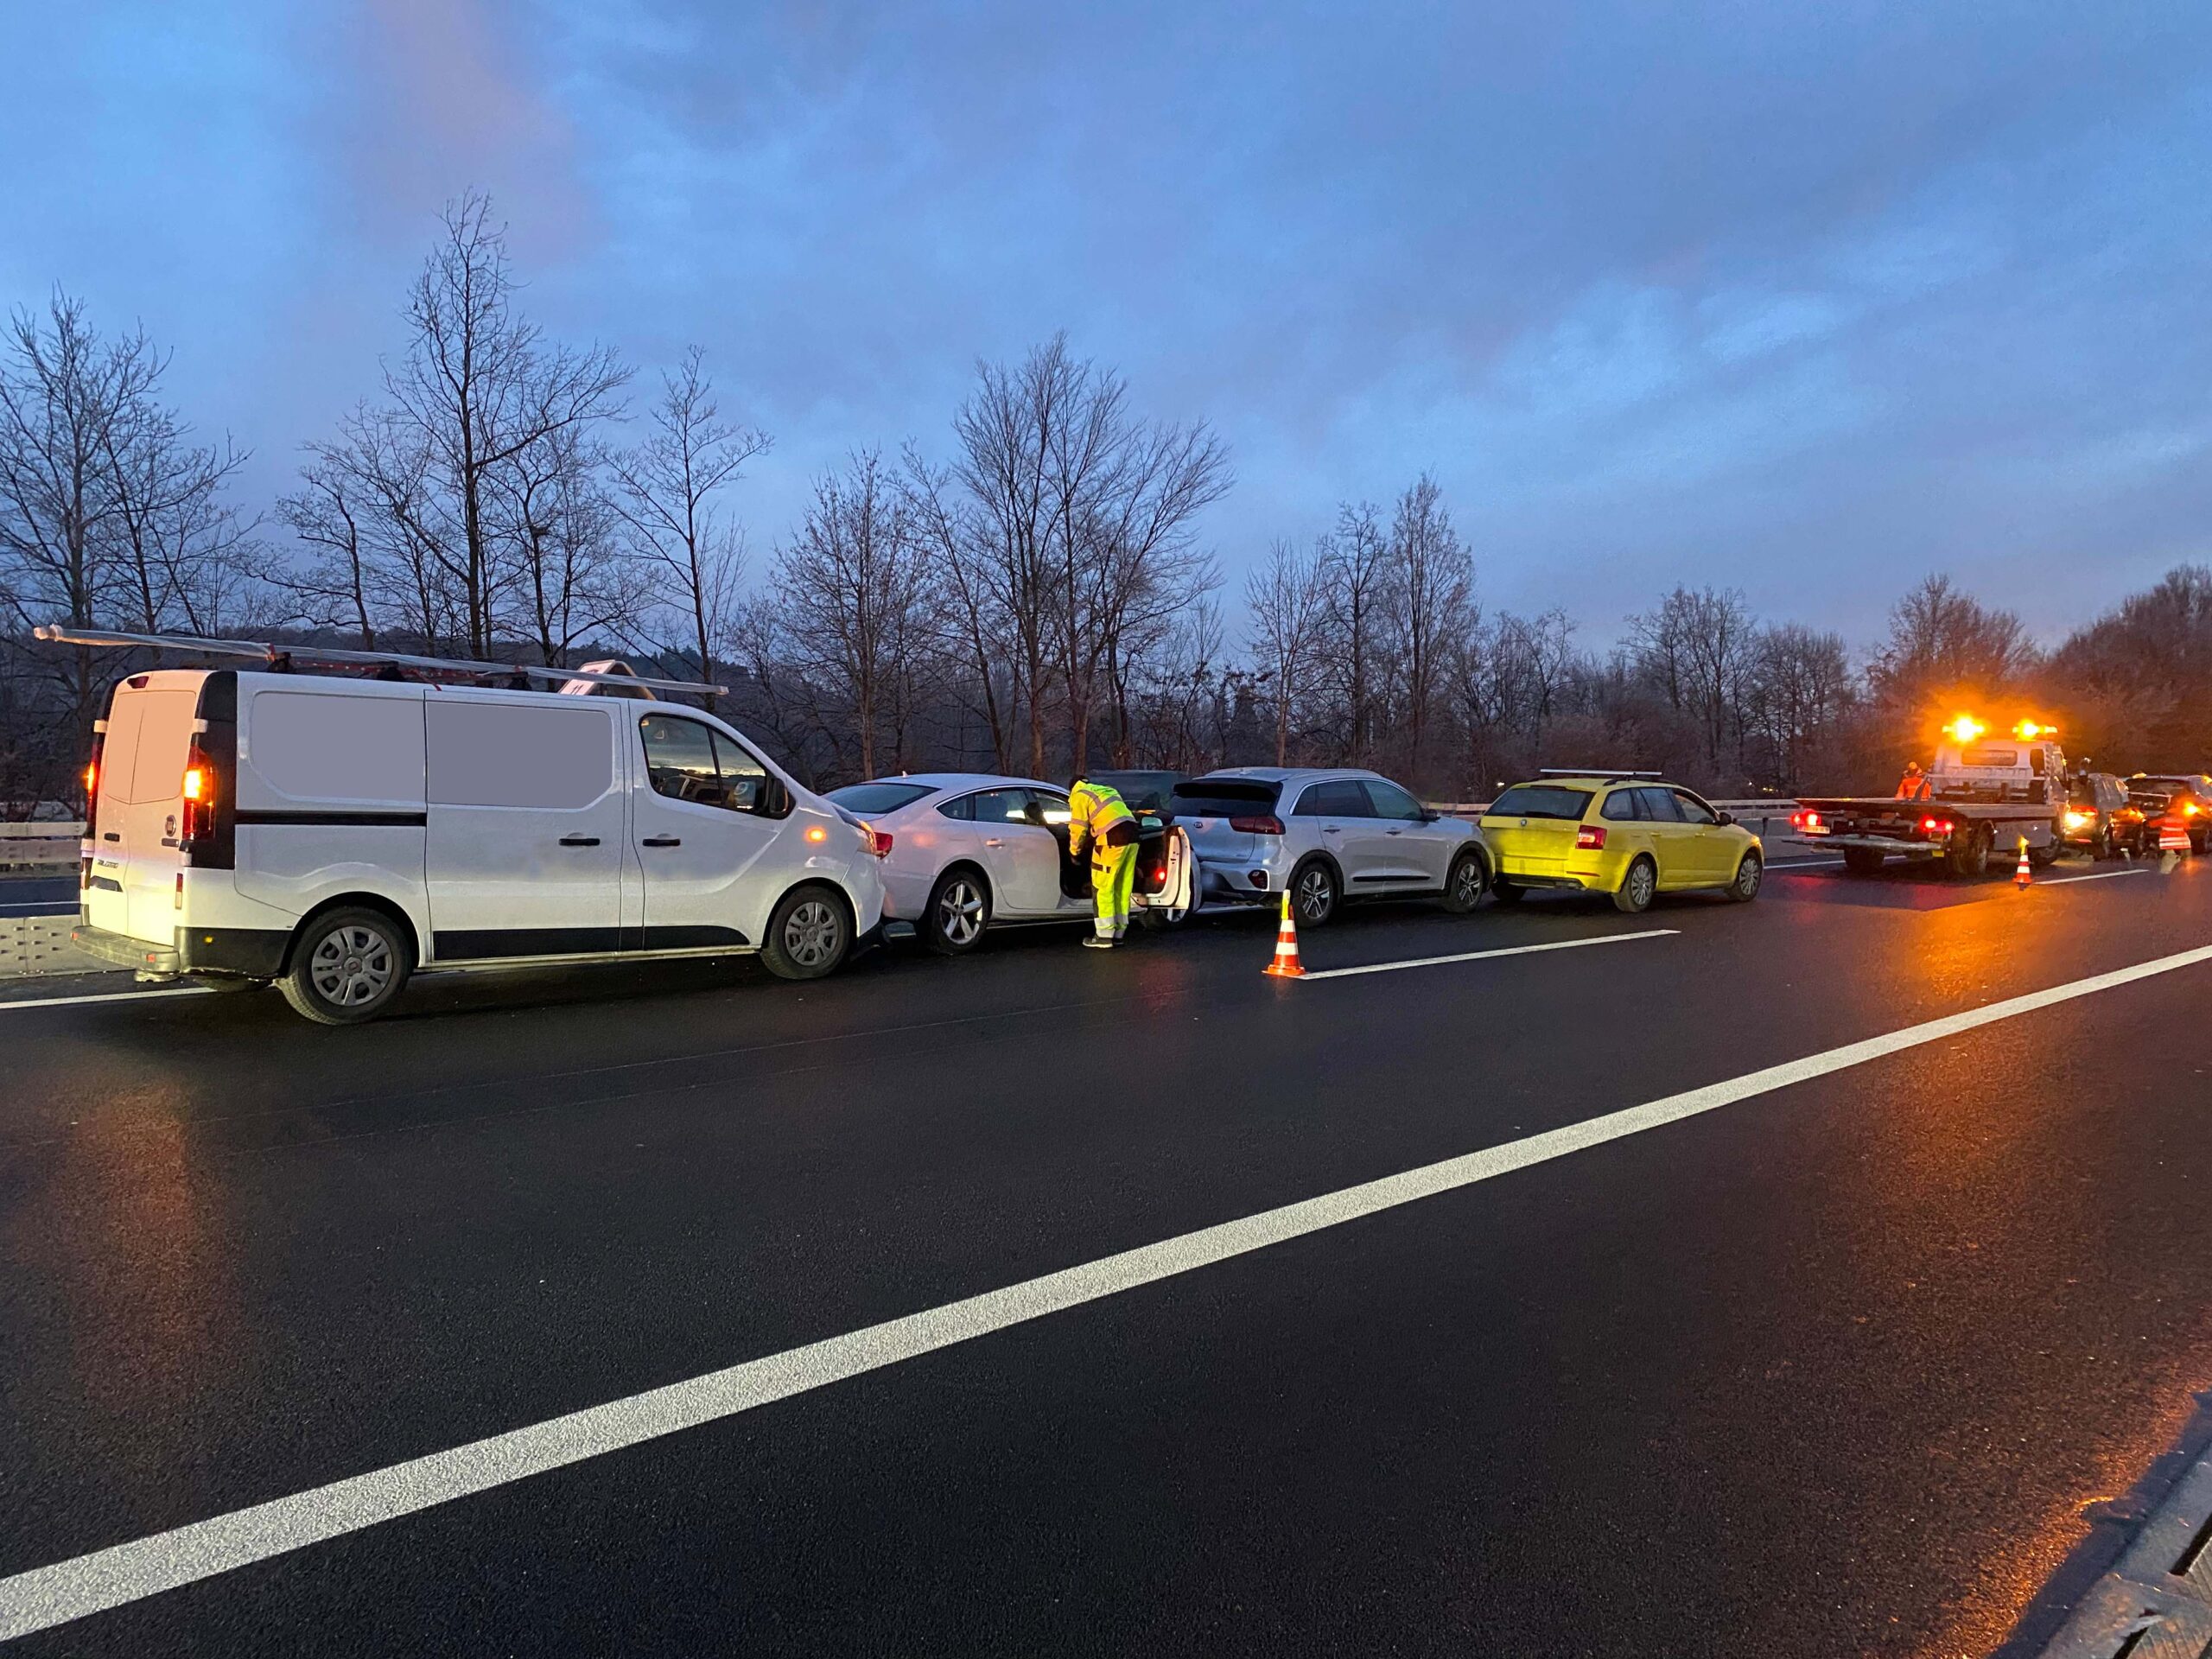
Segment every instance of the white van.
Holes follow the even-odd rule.
[[[79,948],[152,977],[188,976],[218,986],[276,982],[297,1012],[321,1023],[353,1023],[383,1011],[412,972],[756,951],[778,976],[808,979],[831,972],[880,921],[883,886],[871,834],[790,779],[714,715],[649,699],[273,671],[194,669],[139,673],[118,685],[95,746],[81,877]]]

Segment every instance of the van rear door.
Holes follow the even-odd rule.
[[[86,923],[105,931],[163,944],[173,942],[176,917],[175,886],[185,861],[180,840],[183,776],[195,726],[202,672],[138,675],[119,685],[111,703],[99,778],[93,861],[90,885],[83,896]]]

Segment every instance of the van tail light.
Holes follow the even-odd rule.
[[[1606,843],[1607,832],[1604,827],[1594,825],[1583,825],[1579,829],[1574,843],[1577,850],[1602,850]]]
[[[1234,817],[1229,820],[1229,827],[1233,832],[1279,836],[1287,833],[1281,819],[1272,815]]]
[[[99,788],[104,757],[105,733],[95,733],[91,755],[84,773],[86,800],[86,836],[88,841],[96,838]]]
[[[212,759],[196,739],[188,752],[181,786],[182,803],[180,837],[188,850],[192,842],[213,836],[219,779]]]

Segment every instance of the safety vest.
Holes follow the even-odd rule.
[[[1105,833],[1121,823],[1135,822],[1135,815],[1113,787],[1087,781],[1072,789],[1070,798],[1071,851],[1080,852],[1087,842],[1103,849]]]

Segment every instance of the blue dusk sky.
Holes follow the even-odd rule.
[[[612,342],[651,376],[697,341],[735,410],[776,437],[738,498],[758,557],[787,532],[814,474],[855,445],[917,440],[939,455],[977,358],[1011,359],[1054,331],[1125,375],[1141,410],[1211,422],[1231,448],[1237,483],[1205,526],[1233,582],[1272,538],[1312,537],[1346,497],[1384,500],[1423,468],[1444,485],[1490,606],[1567,608],[1595,645],[1675,582],[1740,585],[1758,609],[1873,638],[1895,594],[1936,569],[2017,609],[2047,639],[2182,559],[2211,557],[2212,7],[2196,3],[1590,3],[1414,6],[714,3],[709,0],[188,0],[10,5],[0,124],[0,298],[35,306],[60,283],[109,328],[139,322],[175,353],[169,390],[203,432],[226,429],[257,452],[242,493],[263,505],[403,343],[397,310],[442,201],[473,185],[493,194],[538,319],[563,337]]]

